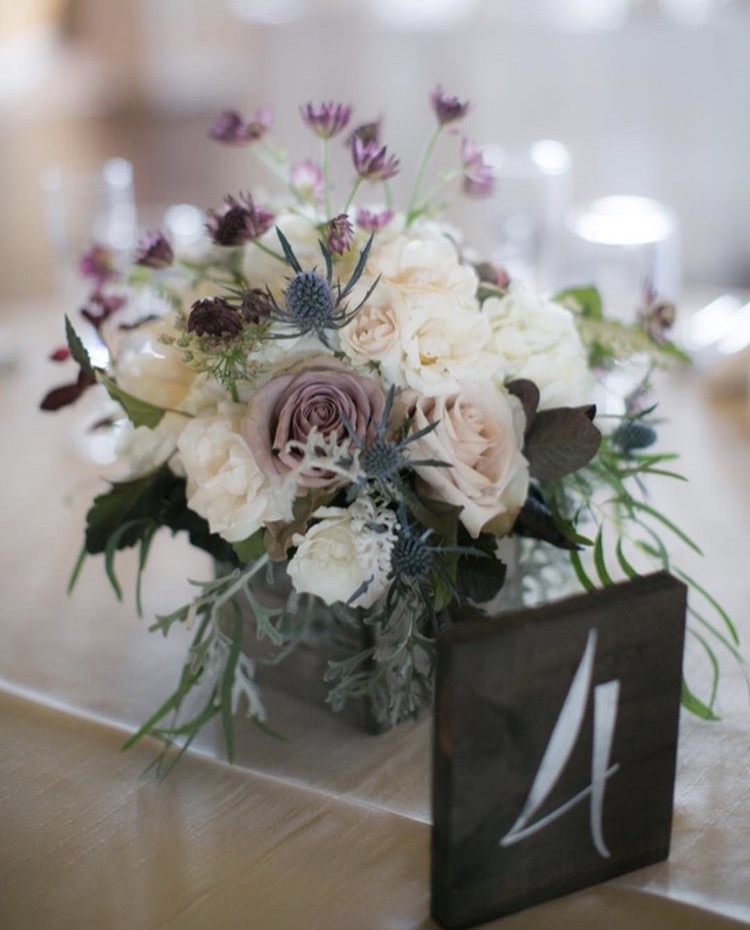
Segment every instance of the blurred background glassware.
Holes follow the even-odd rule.
[[[65,297],[80,296],[83,288],[78,267],[82,254],[94,243],[107,247],[113,252],[116,262],[124,262],[131,250],[135,247],[138,233],[132,164],[124,158],[114,157],[105,161],[99,170],[89,173],[74,173],[54,164],[44,169],[40,179],[44,194],[47,232],[56,265],[60,289]]]
[[[513,149],[492,145],[483,147],[484,160],[492,167],[496,182],[495,193],[481,204],[481,222],[480,239],[494,263],[506,269],[511,276],[533,281],[544,288],[556,281],[559,269],[560,241],[571,196],[571,156],[565,145],[557,140],[543,138],[524,147]]]
[[[609,315],[624,322],[633,322],[647,286],[661,298],[677,301],[680,295],[681,285],[680,236],[678,219],[672,210],[658,201],[642,196],[611,195],[599,198],[584,206],[573,209],[569,215],[564,247],[565,280],[556,282],[566,287],[572,283],[593,284],[600,290]]]

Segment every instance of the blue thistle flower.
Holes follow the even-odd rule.
[[[284,293],[284,307],[280,306],[274,297],[269,294],[271,302],[269,320],[288,326],[288,333],[268,333],[268,338],[291,338],[313,332],[326,347],[330,348],[329,331],[339,330],[349,323],[371,295],[379,280],[375,280],[356,307],[349,309],[345,301],[364,271],[373,239],[372,234],[361,253],[348,282],[343,287],[339,282],[333,283],[333,262],[331,252],[323,241],[318,242],[325,262],[326,272],[325,277],[313,269],[307,270],[302,267],[284,233],[278,227],[276,231],[287,262],[294,272]]]

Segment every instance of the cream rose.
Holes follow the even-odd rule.
[[[515,285],[505,297],[485,300],[483,310],[493,330],[493,346],[500,366],[499,379],[524,378],[531,380],[539,387],[541,395],[540,409],[562,406],[575,406],[588,402],[594,385],[588,365],[586,350],[578,333],[572,311],[539,295],[522,285]]]
[[[297,550],[287,566],[295,590],[316,595],[328,604],[339,602],[365,608],[372,606],[386,591],[389,583],[390,555],[394,538],[395,516],[388,512],[379,515],[370,500],[359,499],[347,508],[328,507],[317,510],[314,516],[321,521],[310,527],[304,535],[297,534],[292,538]],[[373,523],[383,528],[381,533],[373,529]]]
[[[273,492],[272,485],[260,468],[239,432],[241,407],[216,416],[192,419],[181,433],[178,440],[178,448],[187,480],[188,507],[207,520],[211,530],[230,542],[243,541],[267,522],[288,518],[291,514],[284,513]]]
[[[381,279],[368,302],[341,334],[341,348],[355,363],[378,362],[386,384],[412,388],[428,395],[454,392],[465,377],[491,377],[499,365],[491,352],[492,332],[480,310],[476,298],[477,278],[472,268],[461,263],[454,245],[437,226],[425,225],[416,230],[393,237],[380,245],[375,241],[365,275],[352,298],[357,301],[378,275]]]
[[[178,409],[186,398],[196,377],[195,373],[185,362],[179,349],[163,344],[159,338],[164,334],[176,335],[172,317],[164,317],[139,326],[129,334],[120,347],[115,366],[115,377],[118,384],[123,390],[153,405],[164,408]]]
[[[460,519],[472,537],[477,538],[482,531],[501,536],[509,532],[527,496],[529,480],[528,464],[521,451],[525,418],[519,401],[488,381],[467,381],[458,392],[448,396],[425,397],[416,395],[406,396],[402,401],[413,415],[412,431],[416,432],[436,422],[435,429],[408,446],[411,459],[431,459],[449,463],[449,467],[417,466],[419,493],[423,496],[460,507]]]

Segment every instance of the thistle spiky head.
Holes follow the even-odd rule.
[[[313,329],[317,330],[322,329],[332,320],[335,310],[335,303],[331,286],[328,280],[313,270],[304,270],[297,273],[290,279],[285,295],[287,313],[293,322],[303,332]]]

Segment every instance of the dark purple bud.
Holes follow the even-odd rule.
[[[507,290],[510,282],[510,278],[506,270],[489,262],[482,262],[474,265],[474,269],[477,274],[479,281],[493,286],[501,290]]]
[[[352,112],[351,106],[331,101],[316,105],[309,103],[300,109],[304,123],[321,138],[330,138],[342,131],[348,123]]]
[[[273,300],[267,291],[260,288],[254,288],[247,291],[243,294],[240,311],[244,320],[250,323],[258,324],[268,319],[273,308]]]
[[[369,181],[385,180],[391,178],[397,174],[399,169],[399,160],[394,156],[388,156],[386,146],[381,146],[376,142],[366,142],[355,136],[352,143],[352,154],[355,170],[360,177]]]
[[[267,134],[273,124],[273,112],[270,107],[265,106],[260,108],[256,111],[253,119],[247,122],[246,127],[247,137],[249,142],[257,141]]]
[[[645,286],[643,304],[638,311],[638,320],[640,325],[655,342],[663,343],[668,339],[667,334],[674,324],[676,319],[676,307],[674,303],[660,297],[650,283]]]
[[[153,231],[146,234],[139,243],[134,260],[135,264],[155,269],[162,269],[172,264],[174,257],[172,246],[161,231]]]
[[[98,288],[108,281],[118,277],[118,272],[116,271],[114,257],[112,251],[106,247],[95,243],[81,256],[79,263],[79,270],[82,276],[94,282]]]
[[[260,139],[268,132],[272,124],[272,113],[269,108],[264,107],[257,110],[253,119],[246,121],[236,110],[228,110],[221,113],[209,130],[208,134],[210,138],[227,145],[243,146]]]
[[[226,197],[224,206],[221,211],[209,211],[206,227],[214,242],[223,246],[236,246],[257,238],[269,229],[274,219],[274,214],[262,208],[257,207],[249,194],[240,194],[238,198],[230,196]]]
[[[377,232],[387,225],[393,218],[395,211],[388,209],[378,212],[374,212],[363,208],[359,208],[356,213],[355,220],[357,226],[361,229],[371,232]]]
[[[489,196],[494,192],[495,180],[491,167],[485,163],[481,150],[474,142],[464,138],[461,152],[463,171],[463,192],[471,196],[484,197]]]
[[[239,334],[242,328],[242,320],[239,313],[222,298],[215,297],[200,299],[193,304],[187,323],[187,331],[200,336],[233,336]]]
[[[126,305],[127,301],[125,296],[118,294],[107,294],[97,291],[90,296],[87,303],[81,310],[81,315],[99,332],[102,324]]]
[[[40,403],[40,409],[44,411],[55,411],[76,402],[85,391],[96,383],[96,377],[93,369],[85,370],[81,368],[76,381],[54,389],[48,392]]]
[[[461,102],[458,98],[448,96],[443,92],[442,88],[439,84],[431,94],[431,103],[434,111],[440,124],[443,125],[456,121],[464,117],[469,109],[469,102]]]
[[[326,243],[329,250],[335,254],[341,255],[347,251],[351,245],[353,234],[353,227],[347,215],[348,214],[340,214],[329,221],[326,227]]]
[[[381,119],[361,124],[354,129],[347,140],[347,144],[351,145],[356,137],[365,143],[377,143],[380,141],[381,129]]]

